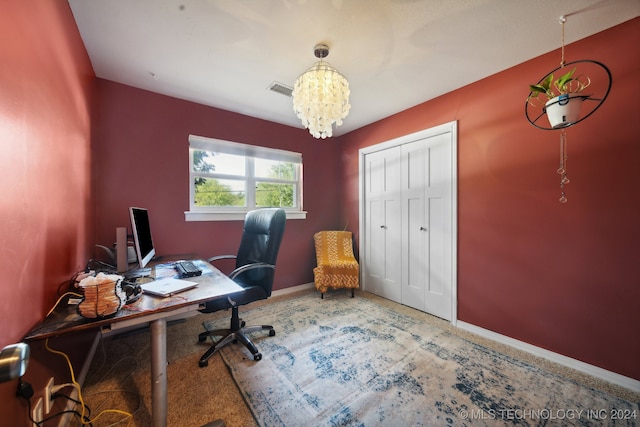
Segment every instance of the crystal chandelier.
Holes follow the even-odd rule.
[[[322,58],[328,57],[329,47],[323,44],[315,45],[314,54],[320,60],[296,79],[292,94],[294,111],[301,120],[304,127],[308,129],[313,138],[320,138],[324,139],[332,136],[332,125],[341,126],[343,120],[348,114],[350,109],[349,98],[349,84],[345,77]]]

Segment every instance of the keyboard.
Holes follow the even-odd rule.
[[[179,261],[175,263],[174,267],[180,277],[188,277],[201,276],[202,272],[193,262],[189,261]]]

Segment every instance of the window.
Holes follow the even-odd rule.
[[[299,153],[189,135],[189,166],[190,210],[184,213],[187,221],[200,221],[244,219],[245,213],[256,208],[271,207],[283,207],[289,219],[304,219],[306,214],[302,209],[302,157]]]

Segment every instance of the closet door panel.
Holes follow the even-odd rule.
[[[384,297],[400,302],[401,258],[400,250],[401,244],[400,165],[399,146],[368,154],[365,160],[365,194],[367,199],[365,212],[366,224],[366,239],[367,267],[363,278],[365,289]]]
[[[429,262],[428,283],[425,296],[425,311],[451,321],[452,302],[451,263],[452,218],[451,205],[451,146],[450,137],[446,135],[440,135],[430,138],[428,146],[428,175],[425,190],[429,234],[428,249]]]
[[[425,250],[425,243],[428,233],[423,230],[425,222],[424,219],[424,202],[423,198],[413,198],[405,200],[406,213],[405,230],[404,234],[406,243],[403,247],[403,268],[404,276],[402,288],[402,303],[411,307],[424,311],[425,309],[425,288],[427,284],[426,280],[429,269],[429,260]]]
[[[364,261],[366,264],[366,275],[365,280],[366,286],[366,290],[379,295],[383,293],[385,254],[380,248],[384,247],[384,231],[374,225],[384,222],[383,217],[383,202],[379,200],[372,200],[368,202],[368,208],[369,220],[367,224],[367,237],[366,242],[367,246],[366,251],[368,255]]]
[[[381,296],[397,302],[401,302],[401,280],[402,274],[401,259],[401,239],[400,204],[399,193],[396,193],[395,197],[385,201],[385,222],[384,229],[385,243],[383,247],[385,260],[384,265],[385,269],[384,282],[384,290]]]
[[[404,273],[402,283],[402,303],[411,307],[425,311],[425,290],[427,285],[428,265],[428,256],[426,252],[426,241],[427,237],[424,198],[425,166],[425,145],[420,141],[404,144],[402,148],[402,222],[402,235],[404,241],[402,245],[402,272]]]

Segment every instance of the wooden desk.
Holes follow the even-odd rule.
[[[194,261],[203,272],[201,276],[185,279],[198,283],[197,287],[167,298],[162,298],[143,294],[138,301],[124,307],[112,317],[105,319],[87,319],[80,316],[77,311],[77,306],[63,302],[24,338],[28,341],[50,338],[64,334],[85,330],[98,329],[103,333],[110,333],[118,329],[139,325],[149,324],[151,333],[151,360],[152,418],[154,427],[167,427],[167,387],[166,322],[168,317],[198,310],[204,302],[218,298],[224,298],[242,293],[243,289],[213,266],[202,260]],[[151,268],[151,276],[166,274],[165,263],[170,262],[163,259]]]

